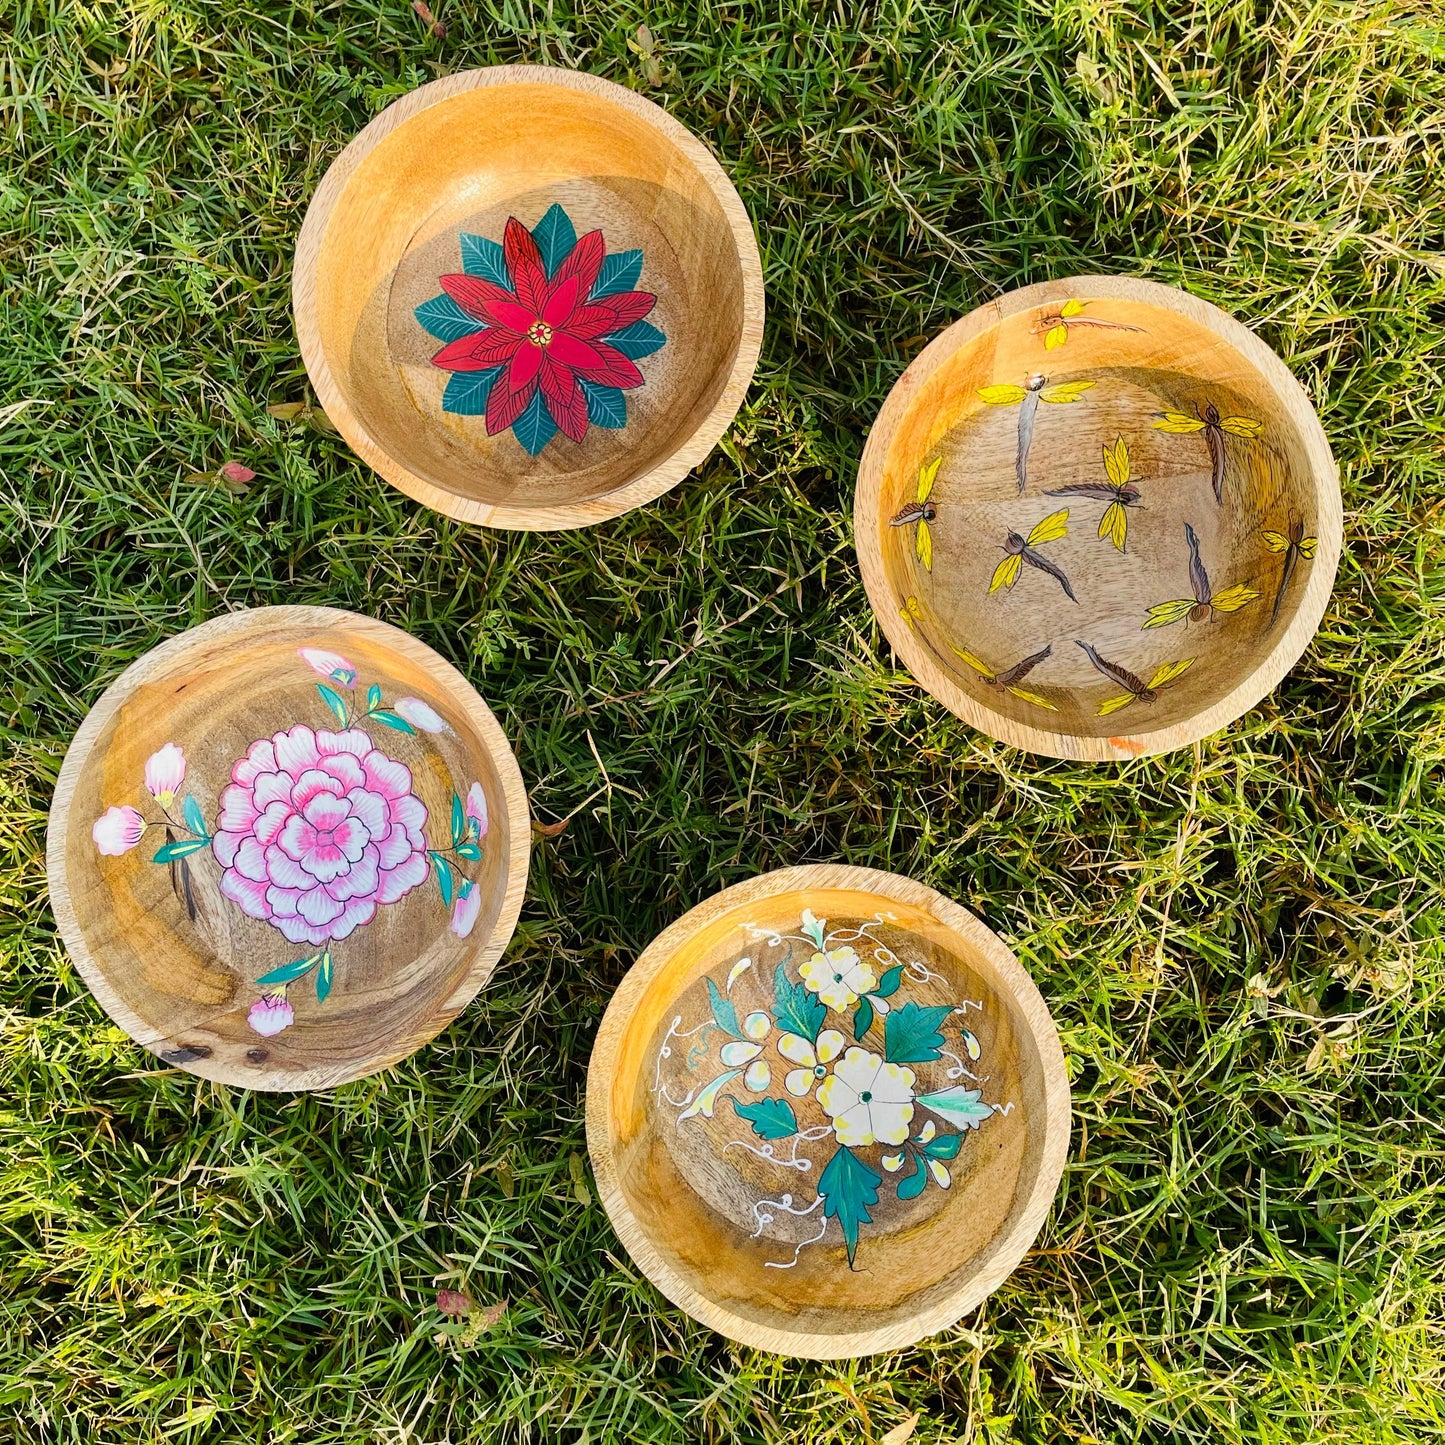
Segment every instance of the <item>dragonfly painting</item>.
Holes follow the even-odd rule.
[[[1069,510],[1065,508],[1046,516],[1032,528],[1026,537],[1010,529],[1003,548],[1007,554],[994,570],[988,591],[990,595],[1001,589],[1012,589],[1019,577],[1024,562],[1056,579],[1067,596],[1078,603],[1065,572],[1035,549],[1042,544],[1066,537]]]
[[[1084,315],[1084,308],[1090,303],[1071,298],[1056,310],[1045,312],[1033,326],[1034,334],[1043,334],[1046,350],[1053,350],[1065,344],[1072,329],[1076,327],[1104,329],[1129,332],[1142,332],[1143,328],[1128,324],[1110,321]]]
[[[941,463],[941,457],[920,467],[915,501],[905,506],[890,519],[890,526],[899,527],[916,524],[917,528],[915,543],[916,554],[926,571],[931,572],[933,552],[930,524],[937,518],[937,506],[930,500]]]
[[[1316,552],[1318,541],[1316,537],[1304,535],[1304,525],[1302,519],[1292,521],[1287,535],[1270,529],[1262,529],[1261,534],[1266,546],[1271,553],[1284,553],[1284,565],[1279,585],[1275,595],[1269,626],[1273,627],[1278,617],[1282,601],[1300,559],[1312,560]]]
[[[1004,691],[1033,705],[1047,710],[1059,711],[1055,704],[1039,694],[1026,690],[1018,685],[1034,667],[1051,655],[1052,645],[1047,645],[1042,650],[1026,657],[1008,669],[996,672],[972,653],[954,645],[953,650],[964,662],[978,673],[986,686]]]
[[[1184,435],[1203,431],[1210,456],[1212,485],[1217,504],[1222,502],[1226,450],[1225,435],[1251,440],[1258,438],[1263,430],[1263,423],[1248,417],[1236,415],[1222,416],[1214,403],[1208,402],[1201,408],[1196,405],[1196,416],[1172,410],[1158,413],[1155,428],[1169,434]]]
[[[1210,579],[1201,558],[1199,540],[1191,525],[1186,522],[1184,528],[1190,553],[1189,570],[1193,597],[1168,601],[1150,606],[1142,629],[1147,630],[1167,626],[1186,618],[1191,622],[1211,621],[1217,613],[1234,613],[1258,598],[1258,592],[1242,584],[1237,584],[1216,594],[1212,593]]]
[[[1155,671],[1147,683],[1125,668],[1102,658],[1094,647],[1076,639],[1078,645],[1086,654],[1095,668],[1111,681],[1126,689],[1124,694],[1106,699],[1098,706],[1097,715],[1101,717],[1109,715],[1137,701],[1151,704],[1157,700],[1159,689],[1178,678],[1193,665],[1195,659],[1191,658],[1164,663]]]
[[[1074,402],[1096,384],[1092,381],[1074,381],[1050,386],[1048,377],[1038,372],[1026,377],[1024,385],[1000,384],[979,389],[977,395],[988,406],[1019,406],[1016,461],[1016,474],[1019,496],[1024,494],[1027,482],[1027,465],[1039,403],[1066,404]]]
[[[1119,552],[1125,552],[1128,526],[1127,507],[1138,505],[1142,493],[1130,480],[1130,464],[1127,446],[1121,434],[1111,448],[1107,443],[1103,447],[1103,459],[1108,483],[1080,483],[1046,491],[1050,496],[1084,496],[1107,501],[1098,532],[1098,538],[1110,540]]]

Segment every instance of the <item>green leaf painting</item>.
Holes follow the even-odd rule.
[[[368,688],[367,699],[367,710],[373,712],[378,708],[382,700],[383,693],[379,684],[374,683]]]
[[[919,1154],[914,1156],[914,1171],[909,1175],[900,1179],[897,1188],[897,1197],[901,1200],[908,1200],[916,1197],[924,1190],[928,1176],[927,1166],[923,1156]]]
[[[196,834],[203,838],[207,836],[208,831],[203,813],[199,804],[194,796],[188,794],[184,800],[183,809],[183,816],[188,827]]]
[[[633,249],[608,255],[599,270],[597,279],[590,292],[589,299],[596,300],[602,297],[634,289],[640,281],[644,258],[641,250]]]
[[[734,1096],[729,1096],[738,1115],[749,1121],[756,1135],[766,1140],[777,1140],[795,1135],[798,1128],[796,1117],[791,1103],[785,1099],[766,1098],[754,1103],[741,1103]]]
[[[860,1000],[853,1018],[854,1038],[861,1041],[872,1025],[875,1016],[874,1009],[868,998],[864,997]]]
[[[736,1009],[733,1003],[722,994],[713,980],[708,977],[707,984],[713,1017],[719,1027],[733,1038],[741,1040],[745,1037],[738,1021]]]
[[[663,333],[646,321],[640,319],[622,330],[612,334],[605,338],[608,343],[634,361],[652,354],[664,345],[666,339]]]
[[[455,893],[455,873],[448,860],[435,851],[429,851],[428,855],[435,867],[438,885],[444,905],[451,908]]]
[[[826,1216],[837,1220],[843,1232],[850,1268],[853,1264],[857,1246],[860,1226],[872,1221],[868,1209],[877,1202],[882,1177],[847,1147],[839,1146],[823,1171],[818,1183],[818,1193],[824,1198],[823,1211]]]
[[[463,232],[460,236],[460,252],[463,271],[467,274],[481,277],[509,290],[513,285],[506,263],[504,250],[501,244],[492,239]]]
[[[472,861],[481,861],[482,851],[479,845],[473,842],[463,842],[456,845],[455,850],[457,855]]]
[[[583,379],[579,383],[587,400],[588,416],[591,424],[610,429],[620,429],[626,425],[627,417],[625,393],[618,388],[602,386]]]
[[[981,1091],[960,1086],[956,1086],[935,1093],[918,1096],[915,1101],[920,1106],[927,1109],[961,1128],[976,1129],[995,1112],[993,1106],[981,1101]]]
[[[779,963],[775,975],[775,995],[772,1010],[774,1020],[780,1029],[803,1037],[815,1043],[826,1015],[826,1007],[800,983],[795,984],[787,976],[784,965]]]
[[[153,858],[153,862],[163,864],[182,859],[209,846],[210,838],[203,837],[196,839],[189,839],[170,842],[158,849]]]
[[[265,986],[288,983],[310,971],[320,960],[322,955],[318,953],[299,959],[278,967],[262,975],[255,980],[258,985]]]
[[[538,455],[557,432],[557,425],[546,405],[543,393],[539,388],[527,407],[513,425],[514,434],[527,452],[533,456]]]
[[[374,710],[370,715],[374,721],[397,731],[414,735],[415,731],[412,725],[399,715],[388,710]]]
[[[466,831],[466,822],[464,806],[460,795],[454,791],[452,798],[451,815],[451,839],[454,848],[464,840]]]
[[[315,980],[315,989],[318,1002],[324,1002],[331,990],[333,981],[333,956],[328,949],[322,953],[316,973]]]
[[[939,1058],[945,1041],[939,1029],[952,1011],[951,1005],[923,1006],[910,1002],[888,1013],[885,1025],[885,1057],[890,1062],[902,1064],[931,1062]]]
[[[485,323],[470,315],[452,298],[444,294],[424,302],[415,309],[414,314],[418,322],[434,337],[443,342],[450,342],[485,329]]]
[[[536,243],[549,278],[555,273],[558,266],[575,247],[577,240],[576,232],[567,214],[559,204],[553,204],[531,232]]]
[[[444,410],[460,415],[484,416],[493,385],[503,370],[501,366],[478,372],[457,372],[450,376],[443,394],[442,405]]]
[[[343,727],[347,726],[349,716],[347,706],[343,698],[333,688],[318,682],[317,689],[328,707]]]
[[[872,991],[873,996],[886,999],[892,996],[898,990],[904,970],[904,965],[895,965],[884,972],[877,987]]]

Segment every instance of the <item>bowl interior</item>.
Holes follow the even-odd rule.
[[[850,888],[813,888],[748,902],[714,919],[665,960],[626,1025],[611,1093],[612,1148],[618,1184],[645,1240],[675,1279],[735,1320],[786,1331],[789,1347],[802,1354],[856,1353],[847,1340],[899,1327],[898,1343],[949,1323],[986,1293],[1018,1256],[998,1260],[1035,1193],[1046,1133],[1045,1082],[1038,1046],[1016,997],[983,953],[923,908]]]
[[[563,506],[604,496],[649,473],[688,441],[726,388],[743,332],[743,274],[735,237],[716,194],[694,160],[657,121],[593,88],[522,81],[481,85],[440,99],[402,121],[362,157],[335,201],[321,237],[316,276],[321,345],[337,387],[374,444],[406,471],[459,500],[519,508]],[[600,232],[604,269],[577,294],[552,295],[551,320],[591,346],[625,354],[626,364],[603,384],[589,367],[596,357],[540,331],[512,350],[491,319],[500,350],[464,362],[481,370],[454,372],[434,359],[484,318],[457,306],[441,278],[467,275],[490,286],[523,286],[505,245],[509,220],[533,235],[549,286],[568,263],[569,241]],[[531,416],[489,435],[488,402],[527,385],[510,356],[530,367],[534,353],[559,364],[539,375]],[[553,428],[536,411],[552,391],[570,391],[572,376],[583,399],[581,440]],[[638,292],[657,299],[642,318],[628,319],[646,303],[619,301]],[[572,267],[594,275],[580,252]],[[603,307],[621,305],[610,328]],[[505,369],[489,384],[485,375],[498,363]]]
[[[437,1032],[475,992],[511,930],[516,847],[508,780],[516,765],[479,724],[480,701],[430,650],[381,624],[315,609],[261,609],[186,633],[142,660],[105,695],[71,750],[52,822],[52,892],[71,948],[101,1002],[137,1039],[164,1058],[212,1079],[254,1087],[297,1088],[342,1082],[401,1058]],[[284,1001],[295,1021],[271,1034],[285,1016],[278,1004],[254,1007],[262,997]],[[455,899],[465,888],[473,899],[454,928]],[[299,624],[277,619],[294,610],[323,620]]]
[[[981,716],[1083,740],[1162,731],[1216,707],[1267,660],[1303,604],[1320,532],[1333,529],[1320,490],[1335,481],[1319,476],[1305,432],[1319,426],[1296,384],[1283,388],[1202,318],[1151,300],[1086,293],[1020,308],[971,330],[910,396],[888,447],[878,508],[871,522],[887,595],[874,600],[904,653],[921,650]]]

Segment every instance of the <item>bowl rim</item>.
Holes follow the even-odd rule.
[[[622,85],[591,73],[537,65],[501,65],[460,72],[428,83],[393,102],[372,119],[333,160],[312,197],[297,240],[292,279],[292,310],[302,356],[319,404],[354,451],[386,480],[427,506],[462,521],[509,530],[564,530],[596,524],[654,500],[675,486],[710,454],[741,408],[755,372],[762,344],[765,302],[761,256],[751,219],[734,185],[709,147],[659,105]],[[354,171],[382,140],[423,111],[478,88],[540,84],[589,93],[628,110],[651,127],[687,158],[718,202],[731,232],[742,276],[742,326],[731,370],[717,400],[686,441],[645,474],[600,496],[561,506],[515,506],[459,496],[415,473],[381,447],[346,400],[328,364],[321,338],[316,279],[330,217]]]
[[[778,869],[734,884],[705,899],[657,935],[638,958],[613,994],[598,1030],[586,1080],[586,1137],[599,1199],[630,1257],[655,1287],[687,1314],[739,1343],[776,1353],[814,1359],[843,1359],[904,1348],[952,1326],[989,1296],[1019,1264],[1039,1233],[1057,1194],[1069,1148],[1071,1101],[1064,1057],[1055,1022],[1034,980],[1005,943],[976,916],[937,890],[903,875],[843,864],[815,864]],[[780,894],[829,889],[870,892],[885,900],[921,908],[954,933],[995,973],[1000,987],[1012,993],[1039,1055],[1044,1085],[1043,1142],[1033,1187],[1007,1228],[995,1238],[990,1262],[961,1282],[954,1291],[912,1317],[888,1325],[818,1333],[759,1323],[698,1291],[666,1262],[627,1201],[613,1155],[611,1094],[624,1038],[640,1000],[680,946],[721,917]]]
[[[433,649],[392,624],[344,609],[304,605],[282,605],[242,609],[221,615],[168,637],[129,664],[107,687],[88,712],[67,749],[57,780],[47,821],[46,869],[49,898],[63,943],[87,987],[108,1015],[143,1049],[147,1036],[160,1037],[155,1024],[138,1014],[120,997],[89,947],[72,899],[66,855],[73,799],[102,732],[122,706],[155,671],[200,644],[212,655],[234,634],[286,626],[339,627],[366,632],[434,675],[480,736],[500,779],[510,837],[502,900],[495,926],[466,974],[432,1014],[433,1032],[397,1053],[382,1053],[359,1068],[352,1064],[277,1074],[258,1068],[243,1081],[218,1078],[203,1059],[179,1065],[191,1073],[234,1087],[280,1092],[301,1092],[334,1087],[384,1070],[412,1054],[448,1026],[490,978],[513,935],[525,893],[530,863],[530,811],[521,771],[510,744],[494,714],[464,675]]]
[[[1081,274],[1018,288],[978,307],[945,329],[912,361],[889,392],[868,435],[859,468],[854,499],[854,536],[864,585],[872,611],[893,651],[923,688],[975,729],[1005,744],[1046,756],[1087,761],[1118,761],[1170,751],[1197,742],[1227,727],[1270,693],[1308,649],[1331,598],[1343,542],[1343,513],[1337,466],[1319,416],[1302,385],[1278,354],[1242,323],[1217,306],[1177,287],[1135,277]],[[1258,666],[1215,703],[1165,727],[1112,737],[1088,737],[1037,727],[994,710],[956,684],[902,621],[883,560],[879,521],[887,458],[899,428],[925,383],[954,353],[1005,318],[1079,295],[1139,302],[1173,311],[1209,330],[1240,352],[1261,374],[1300,430],[1317,503],[1317,548],[1298,607],[1288,625]]]

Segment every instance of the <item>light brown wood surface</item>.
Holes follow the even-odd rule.
[[[1009,744],[1054,756],[1107,760],[1170,750],[1218,732],[1268,694],[1309,645],[1328,603],[1343,539],[1337,469],[1321,425],[1305,393],[1278,357],[1246,328],[1207,302],[1153,282],[1113,277],[1077,277],[1013,291],[952,325],[915,359],[891,392],[866,443],[855,498],[855,535],[869,600],[896,655],[928,690],[973,726]],[[1110,485],[1103,453],[1124,438],[1133,487],[1123,551],[1099,533],[1108,500],[1059,489]],[[1065,508],[1067,533],[1034,549],[1066,575],[1076,600],[1048,572],[1023,564],[1013,585],[989,590],[1010,542]],[[1080,643],[1147,684],[1165,664],[1189,662],[1187,669],[1148,698],[1100,715],[1108,701],[1133,691],[1100,672]],[[1196,597],[1187,524],[1194,534],[1211,593],[1237,610],[1201,608],[1171,624],[1147,627],[1151,608]],[[1186,434],[1160,428],[1169,411],[1199,423],[1211,405],[1246,435],[1223,434],[1219,501],[1206,428]],[[934,463],[931,569],[919,555],[917,522],[891,523],[916,505],[921,471]],[[1022,495],[1018,475],[1021,405],[988,388],[1039,389]],[[1267,532],[1288,538],[1292,526],[1314,541],[1312,558],[1297,557],[1273,618],[1287,555],[1270,550]],[[1045,342],[1070,299],[1086,302],[1052,349]],[[1015,685],[1031,697],[1009,692],[998,674],[1048,650]]]
[[[600,77],[547,67],[505,66],[456,74],[427,85],[389,106],[344,149],[319,185],[298,238],[292,298],[300,345],[317,396],[350,445],[384,477],[418,500],[465,521],[515,529],[566,529],[602,521],[661,496],[707,456],[740,408],[756,365],[763,327],[763,280],[756,240],[742,201],[709,149],[658,106]],[[459,235],[464,232],[501,241],[509,216],[533,227],[555,202],[565,208],[579,233],[600,227],[608,251],[643,250],[642,288],[658,297],[652,322],[668,337],[662,349],[638,362],[646,384],[626,393],[630,421],[621,431],[592,427],[580,444],[558,435],[534,458],[507,432],[488,437],[484,418],[442,411],[447,374],[431,362],[441,344],[417,324],[415,307],[440,292],[440,276],[460,271]]]
[[[813,1358],[841,1358],[900,1348],[950,1326],[978,1305],[1017,1265],[1036,1236],[1055,1196],[1069,1144],[1069,1092],[1058,1036],[1038,989],[1006,946],[971,914],[933,890],[903,877],[867,869],[819,864],[769,873],[725,890],[691,911],[654,940],[625,977],[603,1018],[588,1071],[587,1141],[602,1202],[633,1260],[662,1293],[696,1319],[749,1346]],[[811,909],[832,944],[869,925],[855,951],[908,962],[900,989],[878,1007],[958,1005],[942,1027],[950,1052],[934,1062],[913,1064],[911,1139],[944,1122],[915,1101],[949,1086],[976,1087],[996,1110],[975,1130],[965,1130],[956,1157],[944,1163],[947,1188],[932,1179],[914,1199],[900,1194],[890,1146],[876,1141],[855,1151],[882,1184],[850,1264],[841,1229],[817,1204],[820,1176],[836,1144],[820,1083],[799,1097],[785,1076],[798,1047],[776,1020],[762,1039],[757,1059],[771,1066],[768,1083],[737,1073],[720,1086],[711,1115],[696,1108],[701,1090],[721,1068],[728,1035],[710,1027],[709,978],[739,1020],[771,1018],[779,962],[798,985],[801,950],[796,937],[803,909]],[[786,1101],[804,1135],[765,1143],[736,1110],[766,1098]],[[860,1040],[835,1010],[826,1023],[864,1053],[879,1053],[886,1021],[880,1014]],[[964,1051],[965,1026],[979,1046],[976,1064]],[[826,1066],[839,1071],[850,1056],[844,1051]],[[954,1065],[966,1066],[980,1082],[960,1077]]]
[[[64,760],[51,811],[46,855],[50,896],[63,939],[84,980],[112,1018],[151,1053],[210,1080],[256,1088],[290,1090],[330,1087],[383,1068],[412,1052],[450,1022],[489,978],[515,927],[527,881],[530,821],[520,770],[498,722],[463,676],[431,649],[388,624],[329,608],[290,606],[240,611],[213,620],[162,643],[122,673],[87,716]],[[370,892],[364,870],[377,860],[426,875],[339,940],[289,940],[277,919],[252,916],[225,892],[226,858],[215,842],[169,863],[152,861],[163,844],[193,837],[182,810],[190,795],[214,841],[228,794],[233,834],[249,800],[258,807],[290,788],[278,773],[252,790],[234,788],[257,745],[280,734],[304,757],[314,734],[319,752],[349,750],[372,771],[334,766],[357,817],[366,816],[380,852],[363,853],[355,829],[346,842],[358,861],[344,864],[359,915]],[[385,803],[391,817],[418,826],[426,848],[451,854],[453,794],[466,799],[479,783],[489,813],[479,861],[450,856],[455,876],[474,879],[481,902],[469,935],[461,936],[440,893],[436,863],[411,858],[419,850],[396,822],[376,824],[376,790],[417,801]],[[152,826],[124,853],[102,852],[92,829],[111,809],[132,808]],[[318,1000],[315,969],[283,988],[259,986],[258,977],[325,947],[332,955],[331,992]],[[146,769],[169,744],[184,754],[186,776],[174,798],[151,793]],[[258,999],[285,995],[295,1022],[273,1035],[258,1034],[251,1017]],[[373,684],[381,690],[379,709],[396,717],[398,707],[427,723],[410,734],[363,717]],[[351,685],[326,676],[299,654],[302,648],[334,654],[354,666]],[[333,715],[317,687],[329,686],[352,714],[349,730]],[[288,773],[311,793],[331,786],[298,763]]]

